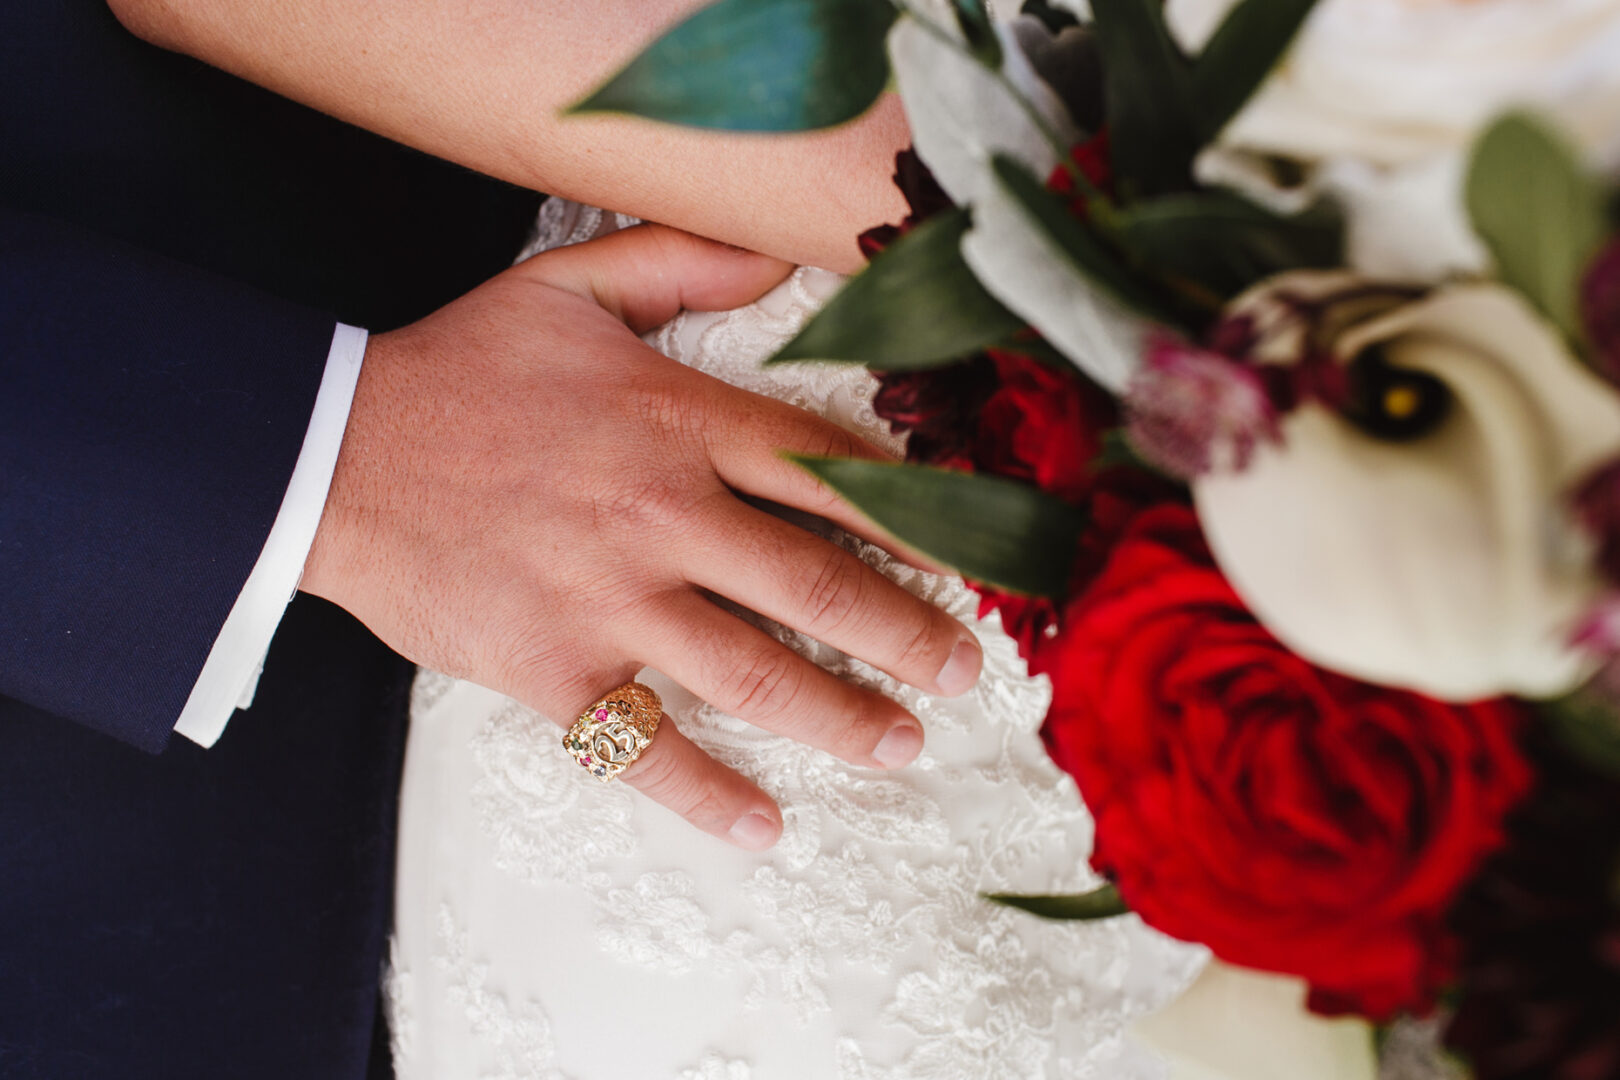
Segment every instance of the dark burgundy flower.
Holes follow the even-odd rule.
[[[931,172],[912,148],[908,147],[897,154],[894,181],[907,201],[910,212],[899,225],[886,224],[867,230],[857,239],[863,255],[869,260],[899,237],[929,218],[953,207],[954,203],[939,185]]]
[[[906,457],[911,462],[972,471],[974,467],[973,445],[977,437],[980,411],[997,386],[996,366],[983,354],[959,363],[919,372],[876,372],[879,386],[872,402],[877,415],[887,421],[892,432],[908,435]]]
[[[1612,381],[1620,383],[1620,237],[1616,237],[1607,244],[1588,267],[1581,282],[1580,297],[1581,315],[1598,370]]]
[[[1598,545],[1597,559],[1599,568],[1611,582],[1620,585],[1620,459],[1597,470],[1580,486],[1574,497],[1576,509],[1582,523]]]
[[[1461,939],[1460,996],[1446,1035],[1447,1045],[1468,1060],[1477,1080],[1620,1080],[1620,894],[1620,782],[1587,769],[1542,736],[1531,746],[1541,778],[1532,794],[1508,820],[1508,845],[1486,864],[1453,913],[1452,924]]]

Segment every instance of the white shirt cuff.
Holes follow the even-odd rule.
[[[339,323],[336,329],[307,432],[279,511],[259,557],[221,629],[173,730],[206,748],[215,744],[236,709],[251,705],[269,646],[286,608],[296,591],[321,518],[349,416],[368,336],[366,331]]]

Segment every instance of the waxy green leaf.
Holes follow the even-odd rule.
[[[1163,0],[1091,0],[1094,23],[1105,65],[1106,103],[1114,169],[1126,200],[1192,189],[1192,161],[1246,103],[1282,57],[1316,0],[1243,0],[1232,9],[1196,58],[1186,57],[1170,33],[1163,14]]]
[[[984,894],[987,900],[1026,911],[1046,919],[1076,921],[1091,921],[1116,917],[1130,913],[1114,885],[1109,884],[1083,894],[1061,895]]]
[[[1193,93],[1191,65],[1171,36],[1164,20],[1161,0],[1092,0],[1093,23],[1104,64],[1105,99],[1113,168],[1126,199],[1191,188],[1191,163],[1201,145],[1201,133]]]
[[[994,476],[970,474],[932,467],[851,459],[792,456],[795,461],[900,541],[968,578],[1019,593],[1062,597],[1085,516],[1076,508],[1030,486]]]
[[[1577,691],[1562,698],[1538,703],[1536,709],[1539,717],[1556,739],[1581,762],[1594,770],[1614,779],[1620,779],[1620,713],[1593,691]]]
[[[874,104],[890,76],[884,38],[899,13],[888,0],[720,0],[670,29],[622,70],[569,111],[625,113],[688,126],[738,131],[783,132],[825,128],[853,119]]]
[[[1250,98],[1281,59],[1317,0],[1244,0],[1231,10],[1193,63],[1191,89],[1200,124],[1200,139],[1205,143],[1212,141]]]
[[[962,258],[959,243],[970,222],[969,212],[959,209],[934,217],[895,241],[857,275],[791,340],[768,363],[810,360],[857,362],[877,370],[914,370],[938,366],[1008,339],[1026,324],[985,291]]]
[[[1333,204],[1324,202],[1293,216],[1280,216],[1231,192],[1209,191],[1169,196],[1138,202],[1120,211],[1114,218],[1117,240],[1136,260],[1152,271],[1194,281],[1226,300],[1266,277],[1288,269],[1342,266],[1344,242],[1343,217]]]
[[[987,67],[998,70],[1002,65],[1002,47],[993,25],[992,17],[983,0],[952,0],[959,28],[976,58]]]
[[[1497,120],[1475,143],[1466,186],[1466,202],[1475,229],[1493,252],[1500,278],[1525,296],[1575,341],[1582,335],[1577,298],[1582,271],[1609,234],[1602,189],[1585,171],[1572,147],[1537,119],[1524,113],[1510,113]]]

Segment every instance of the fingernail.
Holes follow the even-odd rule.
[[[759,813],[747,813],[732,826],[729,832],[730,839],[739,846],[751,851],[762,851],[769,848],[775,844],[780,834],[780,827],[769,818]]]
[[[967,638],[959,642],[954,648],[936,680],[941,692],[948,696],[956,696],[966,692],[976,683],[982,666],[982,652],[974,640]]]
[[[908,724],[901,724],[890,729],[873,750],[873,758],[885,768],[899,768],[912,762],[919,754],[923,744],[923,735],[920,729]]]

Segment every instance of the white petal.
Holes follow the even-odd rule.
[[[1483,274],[1489,268],[1489,255],[1467,219],[1463,193],[1466,158],[1460,151],[1445,151],[1405,165],[1379,166],[1357,158],[1333,158],[1308,167],[1303,182],[1286,187],[1278,184],[1262,156],[1221,145],[1207,147],[1195,160],[1195,175],[1202,184],[1232,188],[1277,214],[1299,214],[1324,195],[1333,197],[1344,210],[1346,225],[1346,264],[1370,278],[1385,281],[1435,283],[1453,278]]]
[[[888,45],[895,78],[909,118],[916,151],[954,201],[965,206],[977,202],[994,180],[989,164],[993,154],[1011,155],[1044,179],[1080,136],[1061,101],[1034,72],[1011,33],[998,23],[997,30],[1005,59],[999,78],[964,50],[958,29],[939,20],[927,23],[909,14],[900,18],[890,33]]]
[[[963,257],[987,290],[1030,324],[1092,379],[1116,395],[1121,394],[1142,361],[1144,324],[1074,269],[1045,233],[992,176],[992,185],[974,205],[974,225],[963,238]]]
[[[1318,664],[1364,679],[1459,701],[1506,693],[1545,697],[1569,689],[1583,674],[1582,660],[1567,644],[1574,621],[1595,595],[1589,547],[1574,534],[1564,501],[1573,485],[1594,466],[1620,453],[1620,403],[1612,389],[1572,361],[1554,332],[1509,291],[1487,285],[1449,289],[1366,328],[1373,340],[1405,331],[1389,354],[1395,363],[1427,371],[1449,385],[1456,401],[1438,430],[1413,444],[1375,439],[1319,406],[1302,407],[1284,422],[1285,447],[1263,449],[1245,474],[1204,478],[1194,488],[1201,519],[1220,565],[1259,619],[1289,647]]]
[[[1306,987],[1302,980],[1266,974],[1212,962],[1188,992],[1166,1009],[1136,1022],[1131,1034],[1160,1054],[1168,1062],[1170,1080],[1373,1080],[1378,1072],[1371,1026],[1355,1019],[1328,1019],[1310,1014],[1305,1007]]]
[[[1343,204],[1347,225],[1347,262],[1351,267],[1379,280],[1436,282],[1461,275],[1483,274],[1489,266],[1489,255],[1472,228],[1464,208],[1466,160],[1461,152],[1447,152],[1406,165],[1382,167],[1351,159],[1326,162],[1320,170],[1319,184]]]
[[[1526,106],[1556,116],[1596,163],[1612,165],[1620,160],[1620,3],[1610,0],[1500,0],[1492,3],[1417,3],[1412,0],[1320,0],[1283,63],[1221,136],[1226,144],[1313,160],[1350,156],[1385,164],[1410,162],[1442,150],[1463,151],[1491,117],[1512,106]],[[1177,0],[1167,9],[1172,22],[1207,30],[1226,0]],[[1177,12],[1183,7],[1193,9],[1194,19]]]

